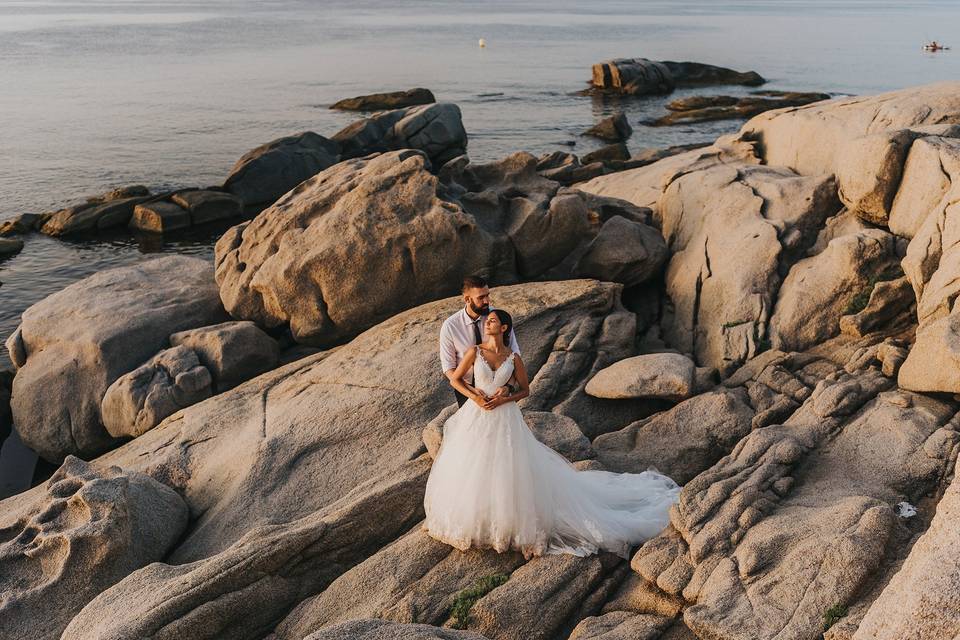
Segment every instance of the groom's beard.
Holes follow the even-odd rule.
[[[470,307],[474,314],[479,315],[477,316],[484,315],[488,315],[490,311],[489,305],[477,306],[470,302]]]

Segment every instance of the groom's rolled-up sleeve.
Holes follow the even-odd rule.
[[[457,354],[455,344],[448,325],[445,324],[441,327],[439,344],[440,360],[443,373],[444,372],[457,368]]]
[[[519,345],[516,338],[516,332],[511,330],[510,335],[510,347],[512,351],[522,356]]]

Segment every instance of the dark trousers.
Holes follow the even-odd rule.
[[[462,407],[468,400],[467,396],[464,395],[455,389],[454,388],[454,392],[458,406],[458,407]]]

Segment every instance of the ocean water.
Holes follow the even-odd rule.
[[[736,121],[653,129],[639,121],[663,113],[664,97],[614,101],[572,95],[589,80],[591,64],[613,57],[692,60],[757,71],[770,80],[766,88],[823,91],[840,95],[875,92],[960,77],[960,40],[952,43],[950,27],[960,23],[960,4],[954,1],[778,0],[703,1],[431,0],[280,0],[255,2],[248,0],[78,0],[68,1],[0,0],[0,218],[52,209],[122,184],[141,183],[155,189],[220,184],[234,161],[252,146],[306,129],[330,136],[359,115],[328,110],[337,99],[365,93],[423,86],[462,108],[472,158],[485,162],[522,149],[538,154],[560,149],[583,153],[600,144],[579,135],[599,118],[622,108],[634,126],[631,149],[707,140],[740,127]],[[182,252],[209,257],[219,229],[201,229],[149,243],[121,233],[69,242],[31,235],[22,254],[0,263],[0,340],[7,338],[28,305],[97,270],[142,260],[157,252]],[[958,46],[953,52],[923,53],[920,46],[930,38]],[[746,89],[719,86],[696,93],[744,93]]]

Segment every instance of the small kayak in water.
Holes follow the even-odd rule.
[[[922,49],[925,51],[930,51],[932,52],[944,50],[949,50],[950,47],[942,45],[934,41],[930,43],[923,45]]]

